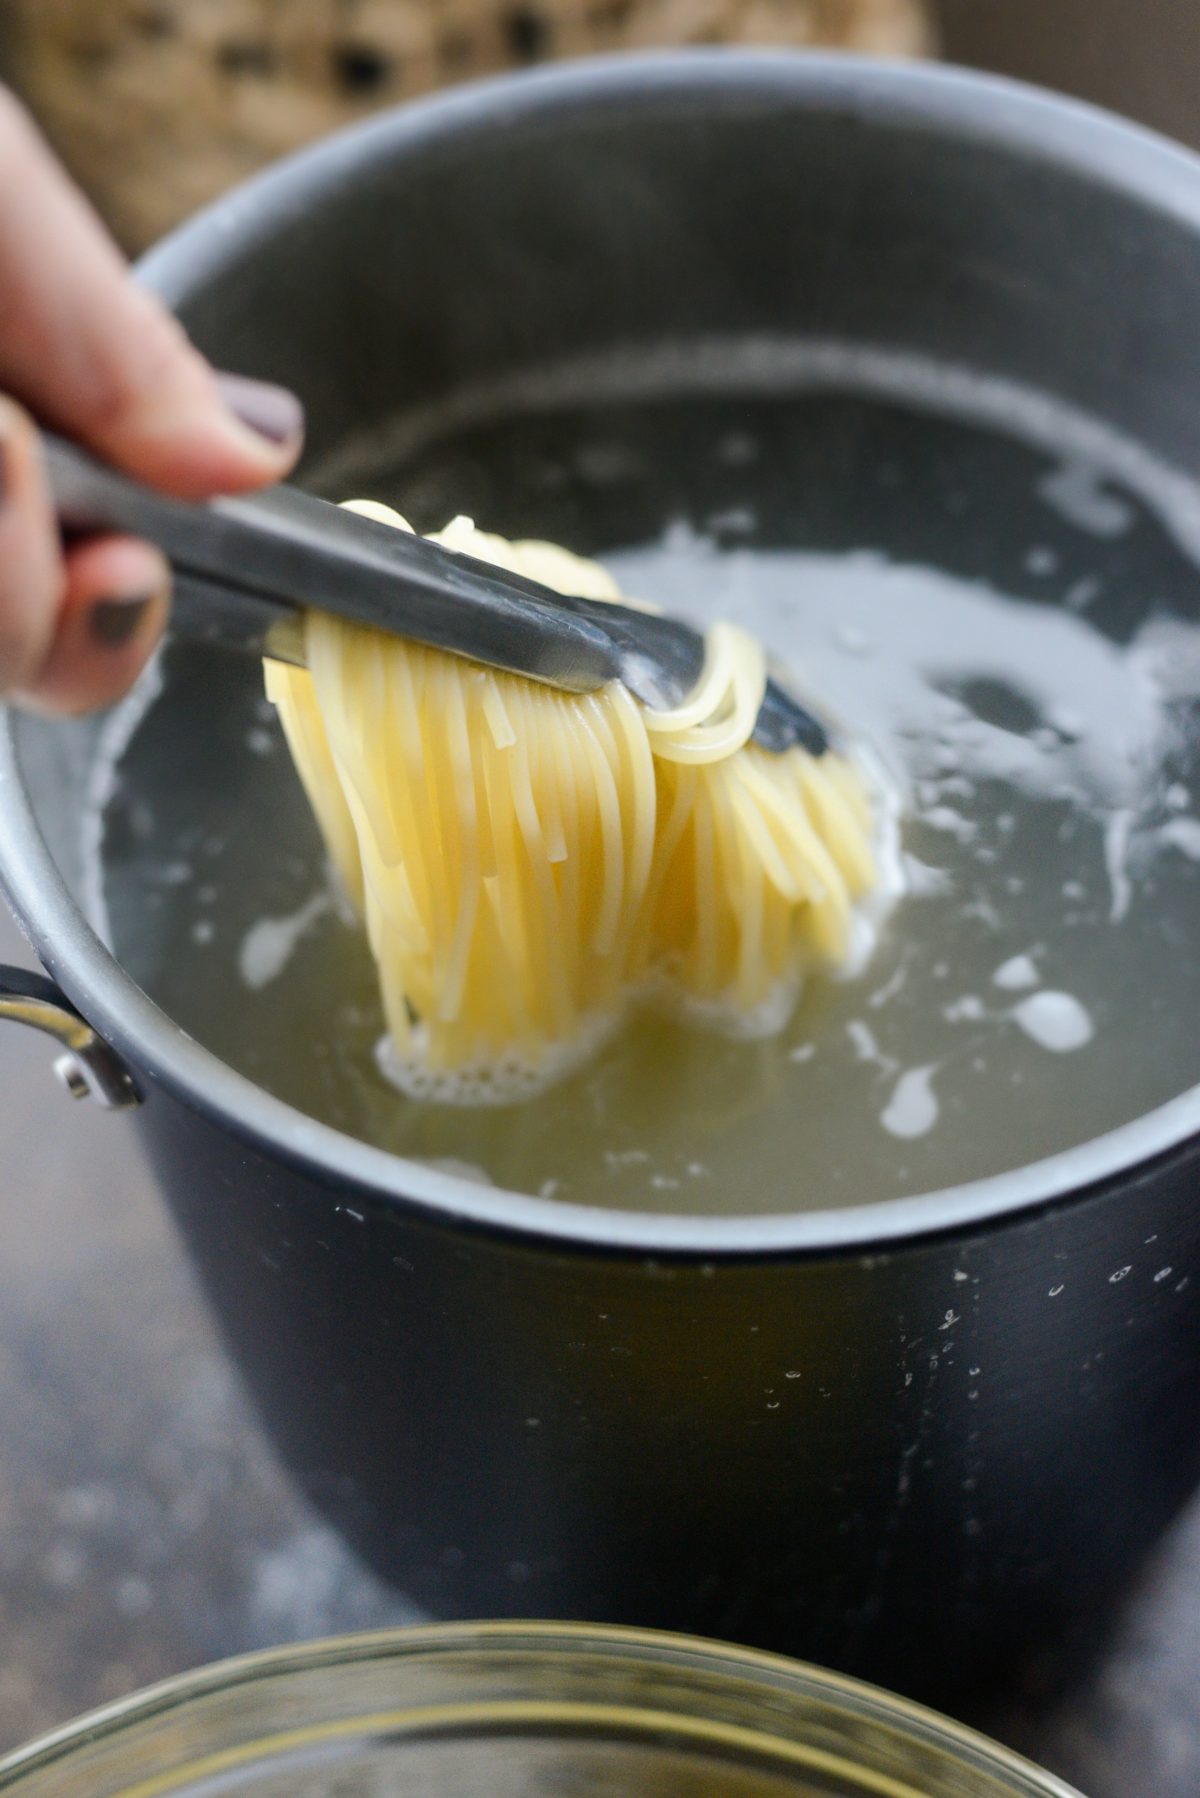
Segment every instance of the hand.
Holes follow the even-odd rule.
[[[297,457],[304,432],[301,404],[283,388],[213,372],[160,302],[137,284],[101,224],[57,163],[18,101],[0,87],[0,695],[18,695],[46,709],[76,713],[111,702],[131,685],[158,641],[168,612],[169,568],[157,549],[129,537],[95,537],[63,553],[46,484],[37,433],[30,414],[139,478],[177,496],[193,499],[254,488],[283,479]]]

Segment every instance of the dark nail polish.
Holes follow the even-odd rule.
[[[151,604],[151,596],[124,599],[100,600],[91,607],[89,627],[93,640],[100,646],[107,649],[118,649],[127,646],[136,635]]]
[[[285,445],[298,442],[304,431],[304,414],[302,404],[294,394],[284,387],[233,374],[222,373],[217,375],[217,384],[225,403],[241,423],[274,445]]]

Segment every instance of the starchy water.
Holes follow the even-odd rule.
[[[331,886],[317,835],[255,670],[218,651],[176,647],[137,728],[119,731],[120,766],[101,775],[100,883],[114,948],[144,987],[194,1035],[273,1092],[346,1131],[481,1181],[586,1204],[685,1213],[772,1212],[864,1203],[989,1175],[1090,1139],[1173,1097],[1200,1078],[1200,593],[1186,488],[1164,479],[1162,504],[1138,454],[1066,422],[1057,448],[1043,407],[1022,436],[959,420],[888,395],[805,389],[765,397],[599,398],[589,405],[547,403],[499,421],[467,411],[409,444],[384,472],[352,481],[432,529],[458,510],[507,535],[541,535],[606,561],[627,592],[704,620],[730,616],[752,628],[847,737],[865,739],[903,791],[906,897],[886,921],[872,960],[852,979],[813,978],[787,1027],[769,1040],[737,1041],[646,1015],[557,1089],[524,1105],[477,1111],[405,1101],[376,1065],[382,1025],[371,963],[357,927]]]

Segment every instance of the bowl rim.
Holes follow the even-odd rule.
[[[803,1661],[718,1640],[627,1626],[533,1620],[491,1620],[412,1625],[315,1639],[226,1658],[168,1678],[85,1714],[0,1757],[0,1790],[20,1791],[23,1780],[52,1769],[79,1748],[88,1751],[191,1703],[322,1667],[437,1657],[457,1651],[504,1661],[521,1652],[558,1652],[581,1660],[603,1654],[615,1660],[653,1660],[678,1671],[701,1667],[714,1674],[730,1674],[836,1708],[842,1715],[866,1718],[901,1731],[908,1743],[941,1750],[1009,1781],[1015,1798],[1082,1798],[1075,1788],[1006,1746],[952,1718],[878,1686]],[[636,1716],[639,1706],[631,1699],[620,1706]],[[766,1741],[773,1739],[765,1725],[755,1731]],[[239,1744],[239,1760],[253,1743]],[[399,1705],[394,1718],[400,1723],[405,1707]],[[162,1769],[165,1776],[190,1769]]]
[[[931,1192],[850,1207],[726,1217],[609,1210],[488,1187],[401,1158],[308,1117],[270,1094],[191,1038],[134,983],[86,921],[52,860],[22,782],[12,715],[0,721],[0,877],[19,921],[47,969],[77,1008],[111,1045],[189,1107],[277,1160],[425,1219],[553,1247],[695,1259],[867,1252],[986,1225],[1089,1195],[1179,1154],[1200,1156],[1200,1085],[1093,1140],[1005,1173]],[[288,156],[209,206],[152,250],[140,267],[145,280],[174,305],[241,251],[265,213],[280,223],[333,192],[366,160],[417,153],[422,146],[515,119],[638,97],[650,104],[673,94],[775,98],[812,109],[854,109],[868,120],[890,124],[915,121],[958,142],[965,137],[1070,167],[1200,231],[1200,156],[1096,107],[1004,78],[936,65],[887,63],[848,55],[701,49],[577,61],[477,82],[384,112]]]

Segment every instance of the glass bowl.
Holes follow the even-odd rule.
[[[342,1638],[235,1659],[177,1678],[94,1714],[0,1761],[0,1792],[27,1798],[673,1798],[1076,1798],[1063,1783],[967,1729],[901,1699],[822,1670],[757,1652],[666,1634],[559,1624],[489,1623],[420,1628]]]

